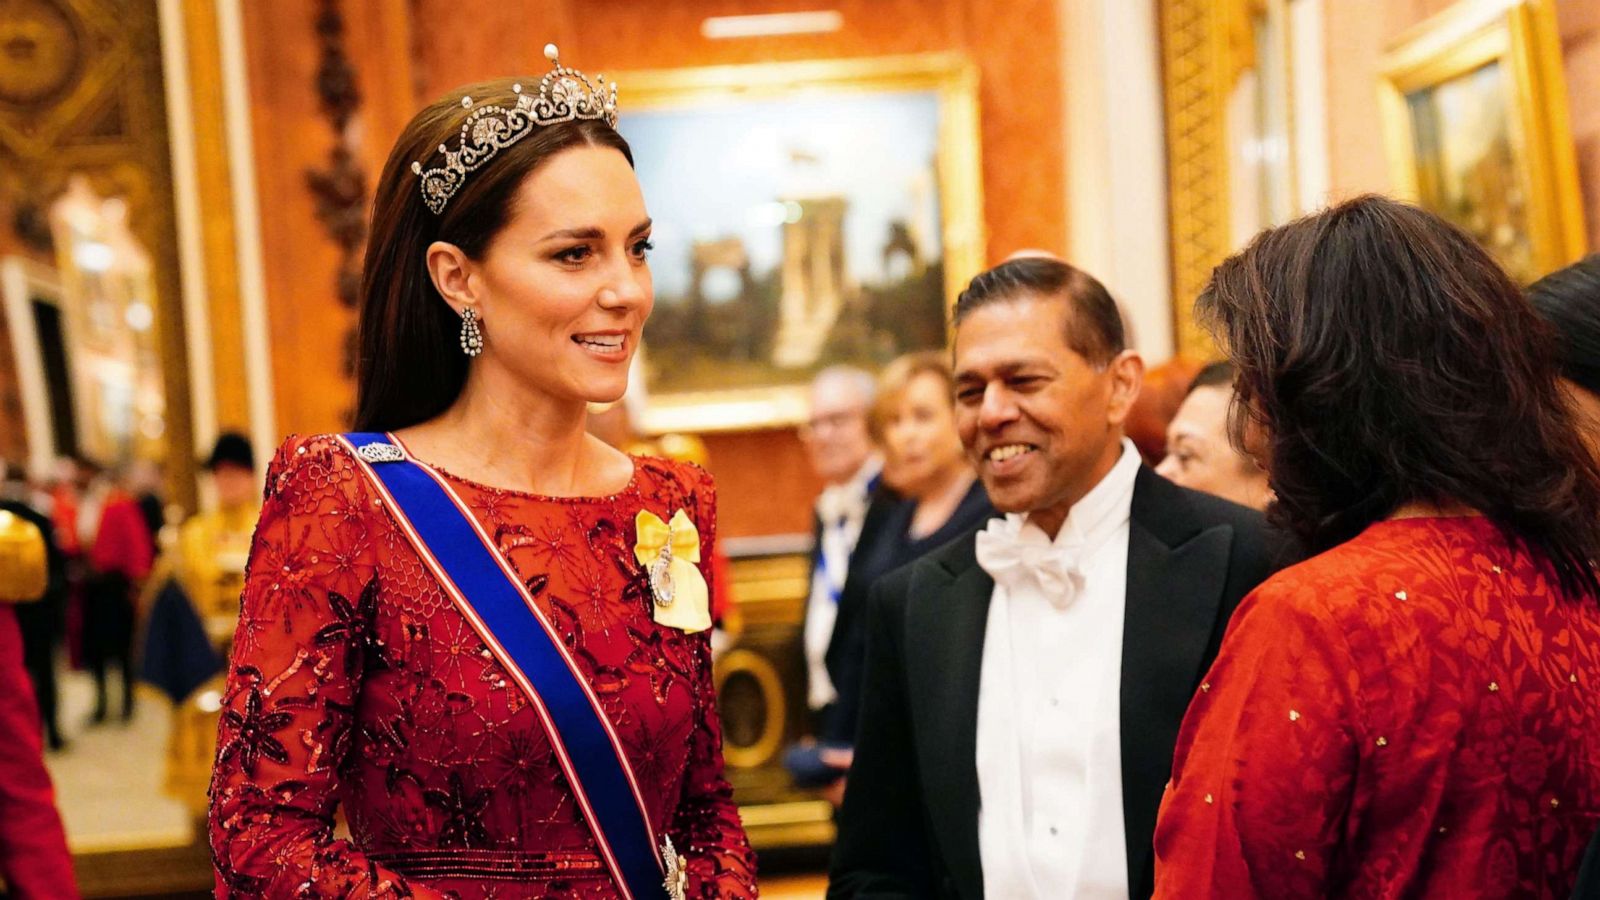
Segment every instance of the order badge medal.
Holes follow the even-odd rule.
[[[665,872],[664,886],[671,900],[686,900],[687,880],[687,872],[684,866],[684,860],[677,853],[669,837],[665,837],[662,849],[662,856]]]
[[[660,624],[698,633],[711,627],[708,586],[697,565],[701,560],[700,536],[692,520],[680,508],[667,522],[645,509],[636,515],[637,542],[635,550],[636,559],[645,568],[654,602],[653,619]]]

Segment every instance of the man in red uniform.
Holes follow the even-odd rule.
[[[96,699],[92,722],[101,723],[108,717],[108,670],[113,664],[121,671],[122,719],[129,720],[133,715],[135,674],[132,663],[132,647],[137,615],[136,600],[140,585],[152,569],[154,548],[143,513],[115,476],[102,472],[89,493],[89,505],[98,504],[98,523],[86,549],[90,574],[84,589],[84,652],[96,683]]]

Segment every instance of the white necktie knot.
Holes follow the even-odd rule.
[[[1003,520],[992,520],[986,529],[976,535],[976,553],[978,563],[997,583],[1012,592],[1025,585],[1033,584],[1056,609],[1064,609],[1071,605],[1084,586],[1084,578],[1079,565],[1079,546],[1061,546],[1039,539],[1030,540],[1022,531],[1019,523]]]

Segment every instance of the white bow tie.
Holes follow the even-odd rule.
[[[999,584],[1011,591],[1028,584],[1036,585],[1045,598],[1058,610],[1070,606],[1084,586],[1084,577],[1079,566],[1080,547],[1058,545],[1023,538],[1019,522],[1005,520],[992,520],[986,529],[976,535],[976,554],[979,565]]]
[[[868,499],[858,490],[847,485],[826,488],[817,499],[815,509],[825,527],[838,527],[848,520],[861,518],[864,514]]]

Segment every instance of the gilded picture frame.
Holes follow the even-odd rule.
[[[644,433],[722,431],[793,426],[806,416],[805,387],[816,370],[839,361],[873,368],[901,352],[944,346],[949,305],[983,264],[984,244],[976,66],[957,53],[608,73],[621,87],[620,131],[632,144],[647,204],[657,224],[654,257],[656,304],[630,390],[637,428]],[[914,312],[894,306],[913,301]]]
[[[1516,279],[1525,284],[1582,256],[1586,241],[1555,14],[1550,0],[1463,0],[1401,36],[1385,56],[1380,86],[1382,117],[1397,194],[1444,216],[1476,237]]]

